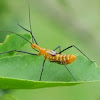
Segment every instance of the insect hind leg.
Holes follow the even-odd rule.
[[[59,52],[59,54],[60,54],[65,51],[73,47],[75,48],[81,53],[88,59],[92,62],[93,62],[87,55],[82,52],[79,48],[74,45],[72,45]]]
[[[76,82],[77,82],[77,81],[73,75],[65,64],[64,65],[65,67],[71,75]]]

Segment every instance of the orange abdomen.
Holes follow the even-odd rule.
[[[60,64],[69,64],[75,61],[76,57],[77,56],[71,55],[65,55],[57,54],[55,55],[47,55],[47,60],[48,58],[50,62],[56,62]]]
[[[66,63],[69,64],[75,61],[76,57],[75,55],[66,55]]]

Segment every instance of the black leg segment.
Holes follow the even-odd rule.
[[[77,47],[74,45],[72,45],[59,52],[59,54],[60,54],[68,49],[72,48],[73,46],[75,48],[81,53],[88,59],[91,61],[91,59],[86,55]]]
[[[43,63],[41,72],[39,81],[41,81],[42,76],[44,69],[45,61],[44,59]]]
[[[0,53],[0,55],[3,54],[4,54],[12,52],[19,52],[28,54],[33,55],[38,55],[36,54],[35,54],[23,51],[15,50],[10,50],[12,51],[8,51]]]
[[[26,31],[30,33],[32,32],[30,31],[21,25],[19,24],[17,25]]]
[[[76,82],[77,82],[75,78],[66,65],[64,64],[65,67],[71,75]]]
[[[53,51],[54,51],[58,49],[59,49],[59,53],[61,50],[61,46],[56,47]]]
[[[23,25],[18,24],[19,28],[20,27],[31,34],[32,38],[32,43],[33,41],[34,40],[37,45],[38,45],[38,44],[35,38],[32,33],[33,32],[29,30],[22,26]]]

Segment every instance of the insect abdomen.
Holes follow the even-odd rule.
[[[76,58],[76,56],[72,55],[65,55],[57,54],[54,56],[51,55],[48,57],[49,61],[54,62],[56,62],[60,64],[69,64],[73,62],[74,62],[74,61]]]
[[[66,63],[69,64],[75,61],[76,57],[75,55],[66,55]]]

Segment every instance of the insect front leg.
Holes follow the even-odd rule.
[[[59,49],[59,53],[61,50],[61,46],[56,47],[53,51],[54,51],[58,49]]]
[[[41,72],[39,81],[41,81],[42,76],[44,69],[45,65],[44,67],[45,63],[46,60],[44,60],[43,63]]]
[[[33,33],[21,25],[19,24],[17,25],[26,31],[32,34]]]
[[[74,45],[72,45],[59,52],[59,54],[60,54],[65,51],[73,47],[75,48],[81,53],[88,59],[92,62],[92,60],[85,54],[77,47]]]
[[[38,55],[36,54],[35,54],[23,51],[15,50],[11,50],[9,51],[8,51],[0,53],[0,55],[12,52],[19,52],[28,54],[33,55]]]

